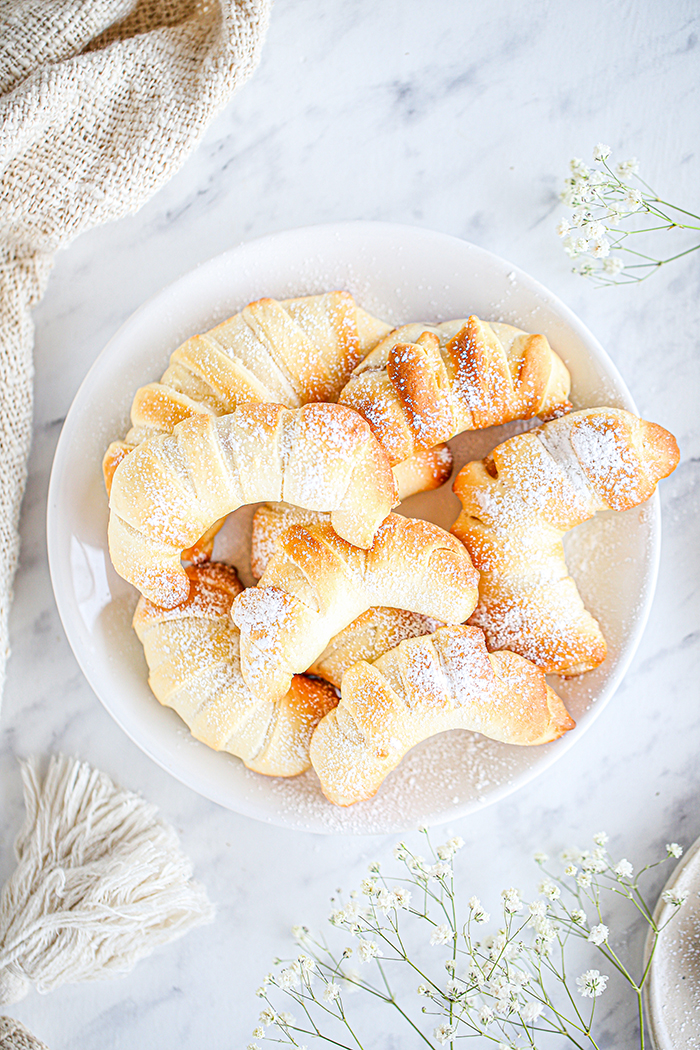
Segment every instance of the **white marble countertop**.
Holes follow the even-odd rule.
[[[663,543],[657,594],[642,644],[614,700],[575,747],[526,789],[450,827],[467,841],[459,867],[465,888],[486,898],[511,884],[531,892],[538,878],[530,857],[537,848],[553,852],[606,827],[614,853],[642,862],[672,840],[689,844],[700,834],[698,742],[698,382],[693,366],[697,342],[700,254],[673,264],[638,286],[599,290],[571,272],[553,229],[562,211],[556,198],[571,155],[589,157],[596,142],[608,142],[619,159],[636,154],[648,181],[672,200],[697,207],[700,164],[696,10],[691,0],[654,4],[470,2],[277,1],[261,67],[211,127],[195,157],[138,215],[85,235],[60,256],[36,318],[36,432],[22,519],[22,556],[11,623],[12,653],[2,715],[0,876],[13,870],[10,844],[22,820],[21,788],[15,757],[62,751],[80,756],[158,804],[175,828],[218,909],[216,922],[159,951],[122,980],[62,988],[45,997],[34,993],[11,1010],[54,1050],[153,1047],[244,1047],[260,1008],[253,994],[275,955],[290,951],[289,926],[323,924],[333,890],[357,885],[370,859],[388,857],[394,839],[322,837],[269,827],[218,807],[182,786],[149,760],[112,721],[85,681],[63,634],[47,573],[45,522],[48,477],[62,422],[86,370],[119,325],[149,296],[194,265],[244,240],[295,226],[347,219],[379,219],[425,226],[465,238],[514,262],[558,294],[598,336],[625,377],[642,415],[674,431],[682,448],[681,466],[661,487]],[[602,1001],[608,1046],[631,1047],[635,1005],[613,993]],[[386,1032],[371,1045],[384,1048],[413,1045]]]

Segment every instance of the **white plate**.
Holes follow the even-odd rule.
[[[657,572],[660,529],[658,500],[623,514],[605,514],[581,526],[568,536],[572,570],[588,606],[602,623],[609,645],[609,657],[598,670],[556,686],[579,725],[562,740],[539,748],[517,748],[459,730],[432,739],[410,752],[373,800],[342,810],[324,801],[313,772],[288,780],[268,778],[249,772],[238,759],[212,751],[192,739],[177,715],[159,705],[148,689],[145,659],[129,624],[137,595],[112,569],[107,550],[107,505],[101,473],[101,458],[109,441],[126,433],[133,392],[143,383],[161,377],[171,351],[190,334],[206,330],[260,296],[287,297],[347,288],[367,310],[397,325],[413,320],[440,321],[473,312],[485,319],[509,321],[529,331],[545,333],[572,373],[572,398],[576,407],[607,405],[635,409],[618,371],[590,332],[560,301],[530,277],[494,255],[461,240],[424,229],[391,224],[354,222],[287,231],[236,247],[187,274],[142,306],[113,337],[84,380],[66,420],[53,464],[48,507],[49,560],[57,604],[69,641],[89,682],[115,720],[146,753],[184,783],[221,805],[267,822],[326,833],[388,833],[453,819],[485,806],[515,790],[563,755],[589,726],[612,695],[632,657],[647,617]],[[449,528],[460,508],[448,485],[438,492],[414,498],[401,508],[410,515],[428,517]],[[481,456],[523,424],[461,436],[453,443],[458,463]],[[245,571],[246,510],[231,518],[217,549]]]
[[[700,838],[691,848],[682,862],[676,868],[664,888],[687,898],[677,915],[660,934],[645,991],[648,1020],[655,1050],[700,1050]],[[653,915],[658,927],[667,922],[676,909],[660,897]],[[651,937],[647,941],[645,962],[648,958]]]

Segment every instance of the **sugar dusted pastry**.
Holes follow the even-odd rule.
[[[543,335],[532,335],[507,324],[485,322],[472,315],[465,321],[451,321],[435,326],[412,324],[391,331],[358,366],[339,397],[366,418],[388,455],[392,465],[467,430],[476,430],[517,419],[552,418],[569,411],[570,373]]]
[[[395,647],[403,640],[432,634],[444,625],[439,620],[402,609],[386,607],[369,609],[331,639],[325,650],[308,668],[308,672],[321,677],[339,689],[345,671],[359,660],[371,662]]]
[[[331,512],[313,511],[283,503],[267,503],[256,510],[253,518],[251,564],[252,573],[257,579],[261,576],[281,534],[291,524],[307,525],[331,522]],[[437,488],[447,480],[452,472],[453,458],[449,447],[443,444],[416,455],[393,469],[394,477],[397,487],[397,499],[401,501],[418,492],[428,491]],[[208,545],[209,537],[204,537],[197,545],[198,551]]]
[[[598,623],[585,608],[573,579],[568,575],[562,541],[565,532],[602,510],[625,511],[650,498],[658,481],[672,472],[680,456],[672,434],[621,409],[594,408],[576,412],[503,442],[484,461],[468,463],[459,474],[453,487],[464,508],[451,531],[466,545],[480,574],[479,603],[469,622],[484,629],[489,650],[508,649],[530,659],[548,673],[571,676],[596,668],[606,656],[606,643]]]
[[[184,604],[168,610],[157,607],[141,597],[132,622],[143,647],[149,668],[149,685],[160,703],[175,710],[196,738],[217,751],[225,751],[241,758],[249,768],[268,775],[293,776],[309,767],[308,745],[312,731],[319,719],[337,703],[336,692],[324,683],[296,675],[287,694],[276,702],[262,701],[249,690],[240,674],[239,635],[230,618],[231,601],[242,589],[234,571],[219,562],[186,569],[192,587]]]
[[[220,418],[195,416],[177,425],[172,435],[148,439],[132,452],[117,466],[110,491],[109,551],[117,572],[157,605],[172,608],[186,599],[190,586],[180,556],[224,516],[242,505],[266,500],[283,501],[314,510],[329,510],[335,531],[359,547],[369,547],[378,528],[395,502],[394,479],[385,456],[366,424],[354,411],[340,405],[310,404],[296,411],[270,404],[252,404]]]
[[[391,514],[379,528],[371,547],[366,551],[341,539],[330,526],[321,524],[305,528],[294,524],[284,533],[256,588],[249,588],[235,599],[231,616],[241,632],[241,666],[244,677],[255,694],[273,699],[286,693],[293,674],[310,668],[334,636],[370,607],[391,605],[451,623],[463,622],[471,614],[477,599],[477,576],[464,546],[436,525]]]
[[[239,405],[257,402],[281,404],[295,409],[309,402],[336,401],[353,368],[391,327],[360,308],[348,292],[337,291],[281,301],[265,298],[249,304],[242,311],[202,335],[194,335],[172,353],[170,363],[160,382],[147,384],[137,391],[131,409],[131,428],[124,440],[111,443],[103,463],[108,492],[116,465],[145,438],[171,433],[179,422],[194,415],[218,416],[232,413]]]
[[[344,672],[339,705],[320,720],[313,734],[310,747],[311,760],[327,799],[344,807],[372,797],[408,751],[423,740],[450,729],[468,729],[509,744],[536,745],[555,740],[575,725],[560,699],[548,686],[543,672],[528,661],[510,652],[487,653],[482,631],[469,626],[447,626],[430,636],[408,639],[372,663],[360,661]]]

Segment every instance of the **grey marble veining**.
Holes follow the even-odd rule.
[[[645,3],[462,2],[277,0],[261,68],[210,128],[200,148],[174,179],[135,216],[83,236],[58,257],[47,293],[36,313],[36,421],[29,482],[22,516],[22,559],[12,617],[12,655],[1,723],[0,876],[13,869],[10,845],[23,813],[16,757],[59,750],[79,755],[160,805],[218,906],[217,922],[160,951],[122,980],[63,988],[44,998],[33,993],[12,1011],[54,1050],[130,1050],[141,1046],[230,1049],[247,1045],[260,1006],[253,993],[274,956],[292,950],[288,930],[293,923],[323,924],[334,889],[356,885],[371,858],[388,859],[393,839],[325,838],[265,826],[222,809],[189,791],[153,764],[120,730],[92,694],[65,640],[51,590],[46,556],[45,515],[48,477],[61,424],[86,370],[115,330],[142,302],[180,274],[240,241],[290,227],[353,218],[378,219],[422,225],[464,237],[515,262],[558,294],[600,338],[626,380],[642,414],[676,433],[684,457],[678,471],[662,485],[663,543],[658,590],[641,646],[615,698],[574,748],[540,777],[500,803],[448,828],[468,841],[459,865],[464,889],[495,901],[502,886],[514,885],[531,894],[538,878],[531,853],[586,842],[602,826],[610,832],[612,852],[642,863],[670,839],[689,844],[700,834],[698,551],[699,477],[697,349],[700,256],[677,262],[637,287],[598,290],[572,274],[553,229],[563,210],[556,199],[570,156],[588,156],[597,141],[609,142],[618,157],[639,156],[645,178],[671,200],[697,207],[699,182],[698,19],[693,2]],[[634,1008],[613,987],[603,1000],[607,1047],[631,1048]],[[378,1033],[374,1048],[409,1046],[387,1030]],[[642,951],[633,931],[630,948]]]

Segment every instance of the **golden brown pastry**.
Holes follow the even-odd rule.
[[[250,304],[240,312],[204,334],[193,336],[173,352],[168,368],[158,383],[150,383],[136,391],[131,411],[131,429],[124,440],[111,443],[103,463],[108,492],[112,476],[120,460],[146,438],[171,433],[177,424],[194,415],[222,416],[233,412],[239,405],[258,402],[276,403],[295,409],[309,402],[336,401],[353,368],[391,327],[361,309],[348,292],[340,291],[279,301],[267,297]]]
[[[319,676],[339,689],[345,671],[360,659],[371,663],[406,639],[432,634],[444,625],[441,621],[418,613],[391,607],[370,608],[332,638],[325,650],[308,668],[308,673]]]
[[[319,719],[337,703],[335,691],[324,683],[296,675],[287,694],[273,703],[254,696],[240,676],[239,637],[229,615],[233,599],[242,589],[234,571],[219,562],[200,567],[189,567],[186,571],[191,584],[190,596],[182,605],[166,611],[141,597],[132,623],[142,644],[149,668],[149,685],[160,702],[176,711],[196,738],[215,750],[226,751],[241,758],[249,768],[268,775],[293,776],[309,768],[308,745],[312,731]]]
[[[327,799],[343,807],[372,797],[410,748],[433,735],[455,728],[469,729],[510,744],[535,745],[554,740],[575,725],[560,699],[548,686],[543,672],[526,660],[510,652],[487,653],[483,633],[469,626],[448,626],[430,636],[406,640],[371,664],[362,660],[346,670],[342,681],[341,702],[318,723],[310,744],[311,760]]]
[[[485,630],[489,650],[509,649],[533,661],[548,673],[571,676],[590,670],[602,663],[606,653],[605,641],[597,621],[586,610],[566,566],[562,538],[567,531],[602,510],[624,511],[650,498],[659,479],[673,472],[680,456],[672,434],[625,411],[612,408],[596,408],[579,411],[512,438],[497,447],[486,460],[465,465],[453,486],[464,507],[452,531],[467,547],[480,574],[479,603],[469,622]]]
[[[278,405],[251,404],[220,418],[196,416],[179,423],[171,435],[148,439],[126,457],[115,470],[111,488],[109,532],[110,555],[117,572],[157,605],[174,608],[188,596],[189,582],[181,563],[182,552],[192,546],[219,519],[242,505],[267,500],[283,501],[315,510],[329,510],[335,531],[359,547],[369,547],[378,528],[395,502],[394,479],[385,456],[363,419],[345,406],[314,403],[293,411]]]
[[[278,537],[292,524],[309,525],[320,523],[331,524],[331,513],[308,510],[285,503],[267,503],[256,509],[253,519],[251,558],[251,569],[254,576],[260,579],[275,548]],[[396,496],[400,501],[418,492],[429,491],[442,485],[449,477],[452,470],[453,458],[448,445],[441,445],[415,456],[394,468],[393,472],[398,491]],[[205,537],[197,544],[198,550],[208,544],[209,537]],[[210,541],[213,547],[213,534]]]
[[[272,699],[285,694],[293,673],[308,669],[323,652],[332,638],[371,606],[389,606],[405,609],[451,623],[463,622],[472,612],[477,598],[477,576],[464,546],[436,525],[391,514],[379,528],[371,547],[366,551],[341,539],[330,526],[321,524],[305,528],[294,524],[284,533],[257,586],[238,595],[232,607],[232,618],[241,631],[241,670],[254,693]]]
[[[569,411],[570,375],[560,358],[552,351],[545,336],[528,334],[510,325],[484,322],[472,315],[465,321],[453,321],[434,326],[411,324],[390,332],[356,368],[339,398],[362,414],[387,452],[392,465],[467,430],[476,430],[517,419],[552,418]]]

